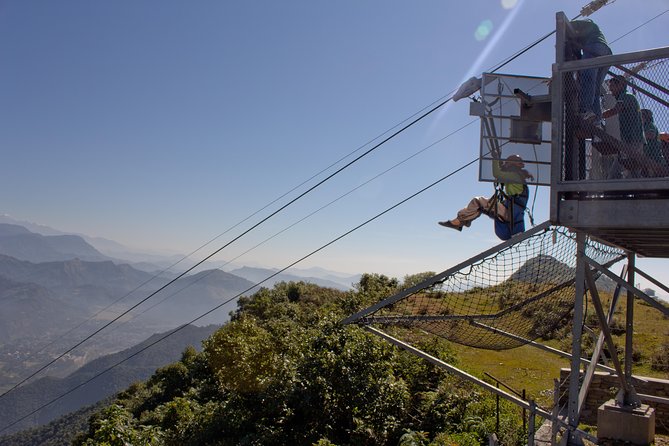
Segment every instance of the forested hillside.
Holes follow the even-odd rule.
[[[88,432],[74,442],[78,445],[110,444],[223,445],[255,444],[260,445],[410,445],[480,444],[494,428],[494,399],[477,389],[467,386],[417,358],[399,350],[359,328],[339,324],[344,317],[396,290],[399,285],[396,280],[376,275],[363,275],[355,291],[345,292],[303,283],[279,283],[271,290],[263,289],[249,298],[242,298],[231,321],[205,341],[203,351],[185,350],[180,361],[158,370],[148,381],[132,385],[110,405],[92,417]],[[501,434],[506,445],[522,442],[521,423],[516,411],[505,410],[501,423]],[[415,342],[424,350],[451,362],[456,362],[446,341],[416,337]]]
[[[111,397],[99,402],[92,406],[85,407],[61,417],[45,425],[25,430],[11,435],[7,435],[0,437],[0,446],[61,446],[71,444],[78,434],[87,428],[89,417],[110,403]]]

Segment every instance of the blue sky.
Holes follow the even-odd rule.
[[[557,10],[575,17],[586,1],[476,0],[461,2],[440,0],[228,1],[123,0],[111,2],[83,0],[0,0],[0,143],[3,153],[0,213],[70,231],[109,238],[135,248],[164,252],[189,253],[346,155],[359,148],[433,102],[446,97],[468,77],[486,71],[553,29]],[[442,138],[474,120],[468,113],[468,101],[460,101],[434,114],[360,161],[222,252],[216,259],[232,259],[415,153],[420,154],[237,259],[237,263],[283,267],[477,157],[480,131],[477,121],[446,139]],[[497,243],[490,220],[481,219],[461,234],[439,227],[436,222],[450,217],[474,195],[489,195],[492,185],[478,182],[478,169],[475,164],[304,262],[301,266],[319,266],[348,273],[379,272],[400,277],[425,270],[441,271]],[[618,53],[667,45],[668,13],[620,40],[616,39],[669,8],[666,0],[619,0],[593,15]],[[554,37],[502,68],[501,73],[549,77],[554,55]],[[213,242],[193,258],[199,260],[310,186],[312,181]],[[534,209],[537,223],[548,219],[547,190],[540,187]],[[645,261],[649,272],[660,275],[667,270],[666,261]]]

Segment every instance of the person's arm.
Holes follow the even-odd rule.
[[[493,175],[499,182],[504,183],[525,183],[529,177],[530,180],[534,178],[527,170],[523,169],[502,169],[501,164],[499,160],[493,160]]]
[[[602,117],[605,118],[609,118],[618,114],[619,114],[622,109],[622,101],[618,100],[615,106],[609,109],[602,112]]]
[[[493,159],[492,162],[492,172],[494,177],[499,180],[501,175],[502,175],[502,170],[500,165],[500,161],[497,159]]]
[[[621,113],[625,110],[631,110],[635,109],[638,111],[639,108],[638,103],[634,97],[635,96],[625,93],[620,97],[616,98],[616,105],[610,109],[603,112],[602,117],[607,118]]]

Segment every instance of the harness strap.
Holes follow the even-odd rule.
[[[495,192],[492,198],[489,202],[486,210],[488,215],[493,214],[496,219],[503,220],[499,217],[498,210],[496,205],[499,201],[503,203],[508,200],[512,198],[506,194],[503,189],[505,184],[494,182]]]
[[[518,207],[522,208],[523,212],[527,211],[527,201],[529,197],[529,191],[526,185],[523,186],[523,193],[519,196],[513,196],[509,195],[504,192],[504,184],[495,183],[496,192],[492,201],[496,202],[501,199],[507,209],[507,219],[506,223],[508,223],[511,231],[513,233],[516,223],[515,208]],[[499,216],[495,205],[495,218],[501,221],[504,221]],[[519,201],[518,198],[525,198]],[[532,217],[530,213],[530,221]]]
[[[527,201],[529,198],[529,191],[526,185],[523,186],[523,192],[518,196],[511,196],[505,193],[503,189],[504,184],[501,184],[499,188],[496,187],[497,192],[496,195],[499,195],[503,201],[507,200],[515,205],[517,200],[516,201],[516,197],[525,198],[524,204],[517,203],[525,210],[527,206]]]

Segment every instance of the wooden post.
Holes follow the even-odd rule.
[[[528,437],[527,446],[534,446],[535,434],[535,426],[536,408],[536,404],[534,400],[530,400],[529,418],[528,429]]]

